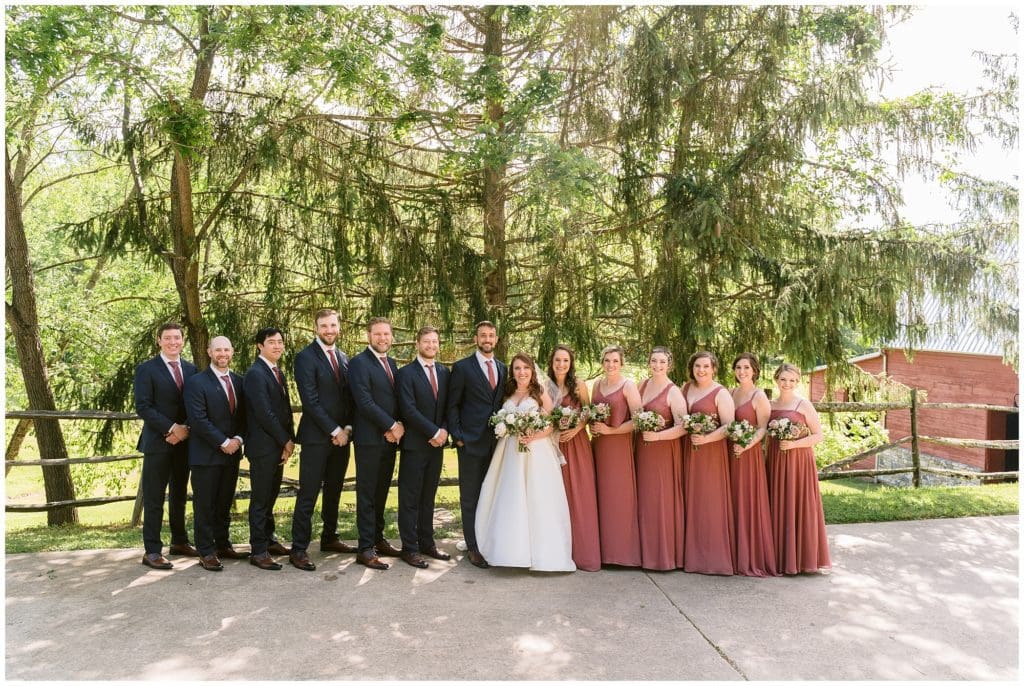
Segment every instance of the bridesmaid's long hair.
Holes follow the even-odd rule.
[[[508,366],[508,372],[504,388],[504,397],[507,398],[511,396],[516,392],[518,385],[513,373],[514,365],[517,360],[524,362],[529,368],[531,372],[531,378],[528,387],[528,392],[529,396],[535,399],[539,406],[542,404],[542,390],[537,377],[537,370],[535,361],[531,356],[525,353],[518,353],[513,357]]]
[[[557,385],[557,380],[553,368],[553,362],[556,351],[563,350],[570,356],[570,364],[566,375],[565,382],[568,397],[576,404],[580,404],[581,400],[578,395],[577,390],[577,382],[575,366],[575,355],[573,350],[568,346],[564,344],[558,344],[553,349],[549,357],[547,372],[548,378]]]

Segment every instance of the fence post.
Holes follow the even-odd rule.
[[[913,484],[914,488],[919,488],[921,484],[921,464],[919,442],[917,389],[915,388],[910,391],[910,399],[911,405],[910,410],[911,432],[912,437],[911,446],[913,470]]]
[[[133,510],[131,521],[131,527],[138,527],[142,519],[143,507],[143,491],[141,479],[140,481]]]

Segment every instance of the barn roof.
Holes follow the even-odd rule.
[[[928,351],[986,355],[1002,357],[1004,353],[1003,342],[995,339],[981,332],[969,316],[950,317],[950,311],[938,299],[931,295],[927,295],[922,309],[923,319],[929,328],[925,340],[915,345],[911,345],[906,335],[902,333],[893,339],[883,342],[883,348],[904,349],[911,348],[916,351]]]

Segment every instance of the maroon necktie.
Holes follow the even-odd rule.
[[[433,364],[427,364],[426,366],[428,371],[429,377],[430,382],[435,400],[437,399],[438,393],[438,386],[436,377],[433,368]]]
[[[168,364],[170,364],[172,369],[172,373],[179,392],[183,390],[183,379],[179,368],[181,363],[177,361],[169,361]]]
[[[380,356],[379,358],[382,363],[392,386],[395,384],[395,380],[386,356]]]
[[[283,377],[279,369],[275,366],[273,366],[272,369],[277,380],[280,386],[284,389],[284,382]]]
[[[335,355],[335,351],[333,349],[326,352],[330,360],[333,371],[336,381],[340,381],[340,372],[337,360]]]
[[[235,414],[236,400],[232,385],[228,374],[220,377],[226,388],[228,399],[229,410],[231,414]]]
[[[488,379],[491,388],[493,391],[496,387],[497,383],[493,366],[493,360],[486,360],[487,367]]]

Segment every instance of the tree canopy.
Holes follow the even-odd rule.
[[[361,347],[369,316],[390,316],[397,327],[400,357],[411,357],[411,332],[426,322],[439,326],[448,360],[465,350],[474,320],[497,321],[504,348],[548,352],[556,342],[569,343],[585,358],[614,342],[640,357],[654,344],[668,345],[679,360],[704,347],[727,359],[743,349],[808,365],[843,361],[852,350],[905,332],[921,341],[926,329],[919,306],[928,291],[957,307],[978,309],[991,332],[1017,331],[1016,289],[1017,189],[1009,184],[960,172],[955,157],[989,135],[1011,149],[1017,144],[1016,55],[986,55],[990,81],[974,93],[924,92],[891,101],[877,96],[887,29],[909,10],[845,6],[655,6],[311,7],[288,6],[13,6],[7,8],[7,155],[15,167],[22,162],[26,227],[37,270],[65,261],[46,275],[78,274],[44,298],[107,304],[79,323],[102,337],[101,356],[70,349],[65,398],[112,410],[127,407],[132,369],[152,348],[156,323],[180,318],[200,363],[210,335],[227,334],[241,352],[261,325],[281,326],[294,350],[309,340],[314,310],[327,305],[341,309],[346,349]],[[939,179],[960,202],[962,217],[950,225],[917,226],[905,219],[900,179],[911,172]],[[47,347],[89,332],[42,331]]]

